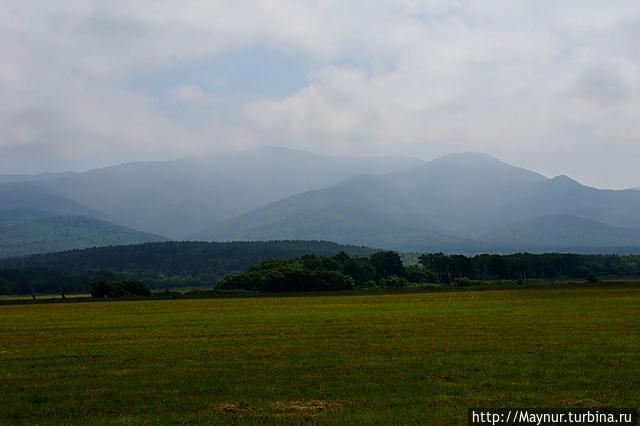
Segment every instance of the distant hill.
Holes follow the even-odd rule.
[[[42,211],[58,216],[84,216],[171,238],[212,241],[255,240],[326,240],[340,243],[418,252],[437,251],[468,253],[577,248],[582,251],[636,245],[634,238],[622,238],[620,229],[640,230],[640,190],[603,190],[587,187],[565,176],[550,179],[532,171],[510,165],[487,155],[476,153],[451,154],[426,163],[415,159],[399,157],[331,157],[282,148],[264,147],[242,152],[164,162],[131,163],[84,172],[17,177],[28,182],[0,182],[0,209],[28,209]],[[536,217],[582,217],[598,222],[601,226],[580,224],[529,222]]]
[[[561,215],[571,215],[593,219],[611,226],[640,229],[640,217],[637,213],[640,208],[640,192],[625,190],[603,190],[585,186],[565,176],[560,176],[523,189],[521,196],[506,203],[504,207],[505,216],[516,220],[540,216]]]
[[[634,229],[613,227],[591,219],[569,215],[556,215],[532,218],[505,226],[485,236],[483,240],[494,243],[502,243],[527,247],[535,246],[542,247],[562,247],[631,246],[640,246],[640,230]]]
[[[22,210],[40,211],[54,215],[67,216],[84,216],[96,218],[105,218],[102,213],[77,202],[55,194],[50,193],[46,190],[32,182],[17,182],[15,183],[0,183],[0,211],[7,210],[12,210],[15,212]]]
[[[163,241],[167,238],[140,232],[103,221],[82,216],[58,216],[42,211],[26,209],[5,210],[0,210],[0,257],[19,256],[80,248],[114,245],[140,243],[154,241]]]
[[[100,212],[110,221],[139,230],[161,234],[176,239],[184,239],[214,222],[227,219],[297,193],[333,185],[345,179],[360,174],[382,174],[409,168],[421,164],[420,160],[401,157],[335,157],[318,155],[303,151],[272,147],[263,147],[237,153],[223,153],[203,158],[186,158],[174,161],[130,163],[78,173],[38,183],[43,191],[76,201]]]
[[[531,171],[512,166],[484,154],[466,153],[448,155],[408,170],[380,176],[363,176],[349,179],[335,186],[290,197],[232,219],[216,223],[199,234],[199,238],[210,240],[264,240],[280,238],[304,239],[313,238],[333,240],[342,243],[394,248],[401,250],[431,251],[438,249],[449,251],[475,252],[485,248],[501,250],[506,244],[517,249],[519,241],[501,241],[500,246],[482,241],[482,237],[509,224],[539,216],[560,215],[585,216],[612,226],[640,229],[640,192],[599,190],[584,186],[566,177],[550,179]],[[610,245],[614,237],[593,241],[598,247]]]
[[[38,255],[26,257],[0,260],[0,268],[44,268],[57,271],[76,272],[106,270],[117,272],[127,272],[142,275],[150,274],[154,276],[197,276],[204,275],[220,278],[229,273],[241,271],[251,266],[270,259],[293,258],[309,254],[321,256],[332,256],[343,250],[351,255],[369,256],[375,250],[365,247],[339,245],[333,242],[317,241],[264,241],[262,242],[237,242],[219,243],[197,242],[156,242],[143,244],[96,248]]]
[[[29,175],[28,174],[10,175],[0,175],[0,183],[30,182],[43,182],[53,180],[62,177],[70,176],[76,173],[73,172],[46,172],[42,173]]]

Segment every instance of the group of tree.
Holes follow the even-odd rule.
[[[185,286],[198,287],[210,286],[222,279],[219,288],[232,288],[262,291],[330,290],[359,287],[400,287],[408,283],[444,283],[459,282],[463,279],[473,280],[584,279],[591,277],[640,277],[640,256],[517,253],[509,255],[496,255],[484,254],[470,257],[462,255],[446,255],[442,253],[429,253],[418,256],[416,265],[404,266],[399,254],[391,251],[380,251],[320,242],[290,242],[227,243],[160,243],[81,250],[0,261],[0,294],[59,294],[90,291],[91,282],[134,280],[144,281],[152,288],[165,288]]]
[[[567,278],[592,280],[597,276],[640,276],[640,256],[553,254],[537,254],[520,253],[508,255],[492,255],[486,254],[469,257],[462,255],[446,255],[442,253],[429,253],[418,256],[418,265],[404,266],[398,253],[391,251],[378,251],[367,257],[350,256],[344,252],[328,257],[319,257],[308,255],[293,259],[266,261],[239,274],[229,275],[218,284],[217,289],[239,289],[265,292],[343,290],[358,287],[403,287],[410,283],[454,283],[461,286],[473,284],[473,281],[547,279],[551,280]]]
[[[0,259],[0,270],[8,271],[6,281],[0,280],[0,294],[56,293],[62,291],[71,292],[88,291],[90,282],[104,280],[141,280],[153,288],[197,287],[210,286],[229,274],[239,272],[264,260],[294,258],[307,254],[329,256],[344,251],[352,255],[368,255],[375,251],[367,247],[348,246],[322,241],[258,241],[253,242],[165,242],[83,249],[17,258]],[[106,270],[111,276],[103,276]]]
[[[283,259],[266,261],[250,268],[244,272],[227,276],[217,285],[216,289],[229,290],[246,290],[264,292],[327,291],[346,290],[358,287],[393,287],[397,288],[406,286],[410,278],[416,278],[415,270],[413,274],[405,268],[398,253],[391,251],[378,251],[367,257],[351,256],[343,251],[334,256],[320,257],[313,255],[307,255],[293,259]],[[425,277],[420,276],[420,281]]]
[[[442,253],[430,253],[421,255],[418,259],[419,264],[435,276],[438,283],[450,283],[457,279],[464,278],[472,280],[500,280],[504,279],[515,280],[540,279],[585,278],[596,276],[610,276],[625,277],[640,276],[640,256],[594,255],[562,254],[555,253],[543,254],[518,253],[509,255],[494,255],[484,254],[471,257],[460,255],[446,255]]]

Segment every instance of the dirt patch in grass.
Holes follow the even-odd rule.
[[[241,413],[250,412],[257,418],[284,417],[299,418],[303,417],[310,418],[317,415],[321,412],[327,410],[341,410],[346,406],[340,402],[331,402],[319,400],[309,400],[305,401],[279,401],[272,404],[273,408],[277,413],[268,414],[269,409],[253,409],[247,404],[242,403],[238,404],[228,403],[220,404],[210,408],[205,409],[204,412],[237,414]]]
[[[310,400],[308,401],[278,402],[273,404],[276,409],[280,411],[307,412],[305,413],[319,412],[325,410],[341,410],[346,406],[340,402],[332,402],[317,400]]]
[[[246,404],[242,404],[238,405],[229,403],[224,403],[226,404],[221,404],[204,411],[211,412],[216,412],[235,413],[247,411],[250,408]]]

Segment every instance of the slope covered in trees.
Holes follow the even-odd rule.
[[[366,256],[374,251],[365,247],[345,246],[330,242],[312,241],[275,241],[271,242],[241,242],[219,243],[193,242],[167,242],[86,249],[0,260],[0,293],[58,292],[62,287],[66,291],[88,291],[91,281],[139,279],[154,287],[193,286],[213,285],[224,276],[238,272],[266,260],[293,258],[309,254],[321,256],[330,256],[342,251],[355,255]]]
[[[106,218],[103,214],[78,202],[49,192],[33,182],[17,182],[13,183],[0,183],[0,213],[9,210],[15,211],[24,210],[35,210],[53,215],[64,216],[83,216],[101,219]]]
[[[82,248],[128,244],[136,244],[154,241],[165,241],[166,237],[140,232],[107,222],[82,216],[58,216],[37,210],[19,209],[17,210],[0,210],[0,258],[4,257],[30,255],[36,253],[43,253]]]

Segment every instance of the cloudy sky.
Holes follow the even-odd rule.
[[[82,169],[126,161],[164,159],[257,144],[278,145],[331,154],[403,154],[428,159],[451,152],[480,151],[551,176],[564,173],[592,186],[620,188],[640,185],[640,2],[636,0],[466,0],[452,1],[424,0],[185,0],[181,1],[145,0],[4,0],[0,13],[0,173],[38,172],[45,170]]]

